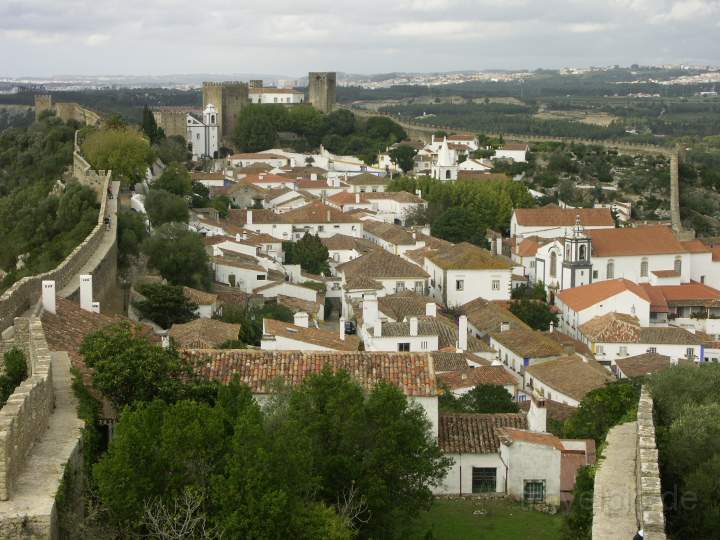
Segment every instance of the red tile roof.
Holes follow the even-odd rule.
[[[679,242],[670,228],[663,226],[646,226],[637,228],[630,227],[614,229],[602,229],[588,230],[587,235],[592,239],[592,256],[597,257],[632,256],[664,254],[679,254],[687,252],[686,248]]]
[[[554,390],[579,401],[590,391],[604,386],[616,379],[601,365],[595,361],[584,362],[579,356],[568,356],[531,365],[526,370],[526,374]]]
[[[265,334],[269,336],[279,336],[288,339],[322,347],[338,351],[358,351],[360,340],[355,336],[346,336],[344,340],[340,340],[339,331],[335,332],[311,327],[306,328],[289,323],[272,319],[264,319],[263,321]]]
[[[446,414],[440,413],[439,418],[438,444],[444,453],[465,454],[469,453],[480,454],[496,453],[501,445],[498,435],[499,428],[507,427],[522,428],[527,428],[527,418],[525,414],[519,413],[497,413],[493,414],[461,413]]]
[[[498,435],[501,442],[509,445],[515,442],[522,442],[547,446],[551,446],[560,451],[564,451],[564,447],[560,439],[553,434],[537,432],[506,427],[498,429]]]
[[[502,366],[484,366],[475,368],[467,367],[461,370],[440,374],[437,376],[438,380],[438,385],[447,385],[449,389],[453,390],[463,388],[473,387],[486,384],[493,385],[509,386],[510,385],[516,386],[520,383]]]
[[[643,287],[623,278],[619,279],[600,281],[588,285],[562,290],[557,294],[557,298],[575,311],[581,311],[625,291],[629,291],[650,303],[651,299]]]
[[[308,375],[320,373],[326,365],[334,372],[345,370],[368,391],[382,380],[396,385],[409,396],[434,398],[437,394],[434,370],[430,354],[377,352],[311,352],[289,351],[219,350],[183,350],[180,355],[192,368],[195,374],[227,384],[237,375],[241,383],[247,384],[254,394],[267,394],[271,392],[271,383],[278,378],[292,385],[301,384]]]
[[[526,226],[533,226],[554,227],[565,226],[570,227],[576,224],[577,216],[580,216],[581,225],[587,226],[601,226],[614,227],[614,221],[610,209],[604,208],[561,208],[553,204],[538,208],[519,208],[515,210],[515,216],[518,224]]]

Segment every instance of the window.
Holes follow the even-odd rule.
[[[449,170],[447,170],[445,176],[446,179],[451,179],[451,171]]]
[[[266,280],[266,277],[267,276],[259,274],[261,275],[257,275],[256,279],[259,281],[264,280]]]
[[[643,258],[641,262],[641,266],[640,273],[641,277],[647,277],[648,275],[648,262],[647,258]]]
[[[550,256],[550,267],[549,271],[551,277],[556,277],[557,273],[557,256],[555,252],[553,251]]]
[[[497,468],[492,468],[472,467],[472,493],[491,493],[496,491],[496,484]]]
[[[524,503],[537,503],[544,502],[545,498],[545,480],[524,480]]]
[[[593,278],[593,279],[597,279],[598,277],[598,272],[597,270],[593,270],[592,274]]]
[[[606,278],[609,279],[614,279],[614,262],[612,259],[608,261],[606,271]]]
[[[656,347],[650,347],[647,349],[647,353],[657,353],[657,351]]]
[[[402,292],[405,290],[405,286],[404,282],[400,281],[399,280],[396,284],[395,291],[398,292]]]
[[[398,351],[401,352],[409,352],[410,350],[410,343],[398,343]]]
[[[686,354],[687,358],[694,358],[694,348],[691,347],[686,349]]]
[[[530,268],[535,268],[535,260],[531,260],[530,263]]]
[[[464,289],[464,280],[456,280],[456,290],[459,291],[463,291]]]
[[[426,350],[428,349],[428,342],[426,341],[422,341],[421,344],[421,349]]]
[[[319,225],[318,228],[318,232],[324,232],[324,227],[323,225]]]
[[[422,281],[416,281],[415,284],[415,292],[419,294],[422,294],[424,291],[424,285]]]
[[[492,290],[495,291],[499,291],[500,289],[500,280],[493,280],[492,283]]]
[[[597,345],[596,348],[596,353],[598,354],[602,354],[604,353],[604,349],[603,345]]]
[[[627,346],[620,346],[619,349],[619,354],[622,356],[627,356],[628,352],[627,351]]]
[[[587,249],[585,245],[581,245],[579,248],[579,260],[583,261],[586,260],[586,253]]]
[[[674,271],[680,274],[682,273],[682,258],[680,257],[676,257],[674,263]]]

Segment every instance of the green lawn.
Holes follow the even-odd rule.
[[[526,539],[539,540],[558,540],[563,517],[558,514],[554,516],[524,508],[518,503],[505,500],[478,499],[474,500],[453,500],[437,499],[430,511],[420,517],[416,537],[421,540],[428,531],[432,531],[434,540],[522,540]],[[486,515],[473,515],[476,510],[484,510]]]

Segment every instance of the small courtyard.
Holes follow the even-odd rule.
[[[560,536],[563,517],[559,514],[552,515],[528,508],[519,503],[502,499],[436,499],[431,510],[418,520],[417,539],[449,540],[522,540],[526,539],[541,540],[557,540]],[[427,535],[432,531],[432,536]]]

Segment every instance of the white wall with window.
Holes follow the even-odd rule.
[[[430,259],[426,258],[422,268],[431,276],[430,285],[430,295],[437,301],[451,307],[463,305],[478,298],[483,298],[487,300],[509,300],[511,293],[511,283],[512,269],[452,270],[446,270],[433,263]]]
[[[704,357],[704,348],[700,345],[648,343],[626,343],[588,342],[588,340],[582,340],[586,342],[593,352],[597,360],[613,369],[617,359],[640,355],[649,352],[653,352],[670,357],[672,363],[676,363],[682,359],[691,359],[695,361],[702,361]]]
[[[382,351],[393,352],[433,352],[438,350],[438,335],[431,336],[429,335],[421,336],[383,336],[377,337],[364,335],[365,350],[378,352]]]
[[[550,445],[530,443],[516,440],[510,445],[500,444],[500,458],[508,466],[507,486],[507,493],[514,498],[523,501],[529,498],[535,498],[526,502],[542,502],[558,506],[560,505],[561,451]]]
[[[466,495],[484,493],[502,493],[505,489],[505,473],[506,469],[498,453],[478,454],[453,454],[449,453],[445,455],[454,461],[442,483],[433,489],[435,494],[458,495]]]
[[[267,284],[267,272],[262,267],[254,268],[247,266],[239,266],[229,262],[228,263],[212,262],[215,276],[215,281],[227,285],[241,289],[244,292],[252,292],[259,287]]]

